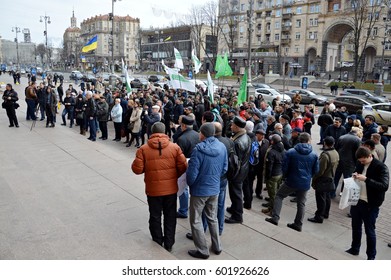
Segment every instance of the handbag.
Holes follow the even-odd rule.
[[[130,122],[127,127],[129,131],[132,131],[134,129],[135,123],[136,122]]]
[[[326,151],[325,155],[326,154],[329,160],[329,165],[325,172],[325,173],[329,171],[331,168],[332,176],[333,177],[319,177],[315,185],[315,190],[319,192],[330,192],[335,190],[334,179],[333,181],[334,176],[334,172],[332,168],[331,160],[330,156]]]
[[[21,106],[19,104],[15,102],[14,105],[14,109],[17,109]]]
[[[77,119],[84,119],[84,112],[78,112],[76,116]]]
[[[343,209],[351,205],[353,206],[357,205],[360,195],[361,188],[355,181],[351,176],[350,178],[348,178],[344,179],[344,189],[343,189],[339,205],[339,209]]]
[[[5,101],[2,103],[2,108],[5,109],[6,108]]]

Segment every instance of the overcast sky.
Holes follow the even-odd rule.
[[[48,41],[52,43],[53,47],[59,47],[62,42],[63,34],[66,28],[70,26],[70,20],[73,8],[77,19],[78,28],[82,21],[90,17],[111,12],[112,4],[112,0],[40,0],[36,1],[20,0],[11,0],[3,3],[3,12],[1,13],[0,36],[4,39],[13,40],[16,32],[12,32],[12,28],[16,26],[22,30],[27,27],[30,30],[32,42],[39,43],[44,43],[45,39],[43,33],[46,24],[40,22],[40,16],[50,15],[51,24],[48,24]],[[131,17],[140,18],[140,23],[142,28],[157,27],[164,27],[170,25],[171,22],[177,22],[176,18],[187,14],[192,5],[198,5],[211,1],[209,0],[198,0],[194,1],[182,0],[122,0],[116,2],[114,8],[114,14],[122,16],[130,15]],[[18,38],[19,42],[23,41],[23,34],[18,32]]]

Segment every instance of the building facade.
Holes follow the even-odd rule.
[[[81,37],[80,39],[81,29],[77,25],[77,20],[73,11],[71,19],[71,25],[65,31],[63,37],[63,45],[64,43],[63,49],[65,61],[65,66],[72,68],[78,68],[81,61],[80,56],[82,44]]]
[[[143,70],[162,71],[161,61],[163,60],[168,67],[173,67],[175,62],[174,49],[175,47],[180,52],[184,65],[184,71],[189,71],[193,68],[191,57],[192,50],[195,49],[196,55],[203,64],[201,70],[202,72],[212,68],[211,60],[213,59],[213,53],[216,53],[217,44],[217,40],[216,36],[212,36],[210,32],[210,28],[204,25],[200,26],[195,26],[183,25],[181,26],[159,29],[142,30],[141,33],[140,49],[141,59],[141,67]]]
[[[126,64],[131,67],[138,67],[139,55],[138,40],[139,36],[140,22],[139,18],[133,18],[129,16],[115,16],[112,20],[111,15],[107,14],[92,17],[85,20],[81,23],[81,29],[80,38],[83,46],[85,44],[96,35],[98,35],[97,44],[97,49],[89,53],[82,54],[85,58],[86,63],[90,65],[94,64],[104,70],[108,70],[113,63],[118,67],[121,65],[122,58]]]
[[[2,62],[10,66],[14,65],[16,66],[18,62],[18,56],[19,58],[19,63],[21,67],[24,67],[37,64],[37,58],[35,54],[36,46],[34,43],[25,43],[23,42],[17,43],[14,41],[7,40],[5,39],[1,39],[1,50]]]
[[[354,51],[352,41],[352,33],[354,29],[353,18],[355,16],[354,1],[343,0],[219,0],[219,22],[222,28],[222,34],[219,38],[219,53],[230,52],[230,62],[236,72],[242,67],[248,66],[248,49],[251,53],[251,65],[253,74],[275,73],[289,75],[301,75],[305,73],[322,73],[345,70],[346,62],[353,62]],[[388,80],[388,65],[391,65],[391,45],[388,40],[388,33],[391,28],[387,23],[390,19],[387,7],[382,7],[380,1],[367,0],[368,11],[364,22],[363,29],[368,28],[371,18],[375,18],[377,22],[370,31],[371,35],[364,49],[360,46],[359,53],[363,52],[363,58],[359,66],[359,78],[372,77],[384,71],[385,80]],[[363,32],[363,41],[367,34]]]

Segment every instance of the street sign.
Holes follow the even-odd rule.
[[[302,84],[301,85],[302,89],[307,89],[308,87],[308,77],[303,77],[302,80]]]

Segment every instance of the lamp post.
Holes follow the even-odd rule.
[[[160,39],[161,41],[160,35],[163,34],[163,30],[159,30],[155,31],[155,34],[158,34],[158,43],[157,54],[158,52],[157,57],[157,72],[160,72],[160,62],[159,64],[160,58]]]
[[[45,35],[45,49],[47,61],[47,65],[50,65],[50,56],[48,50],[48,43],[47,28],[47,24],[49,24],[51,23],[50,16],[47,16],[45,12],[45,16],[40,16],[40,22],[44,22],[45,24],[44,37]]]
[[[389,41],[385,39],[387,39],[389,34],[388,29],[389,25],[387,24],[385,24],[384,29],[384,35],[382,43],[382,49],[381,62],[381,66],[379,78],[378,82],[375,86],[375,91],[374,91],[376,95],[380,95],[383,93],[384,87],[383,83],[384,75],[384,59],[386,43]]]
[[[111,56],[112,64],[112,73],[114,73],[114,3],[122,0],[112,0],[112,12],[110,16],[108,17],[110,18],[112,22],[111,39],[112,57]]]
[[[20,28],[18,27],[12,27],[12,32],[15,32],[15,41],[16,45],[17,61],[17,66],[18,70],[20,70],[19,59],[18,43],[18,36],[17,34],[21,32]]]

